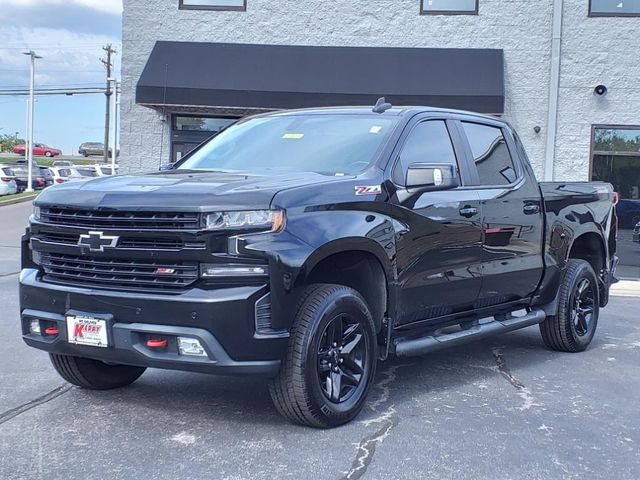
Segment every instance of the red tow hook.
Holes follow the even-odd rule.
[[[45,330],[45,334],[49,336],[59,335],[59,329],[57,326],[53,326],[51,327],[47,327]]]
[[[169,342],[165,339],[150,339],[146,341],[146,345],[150,348],[163,348],[167,346]]]

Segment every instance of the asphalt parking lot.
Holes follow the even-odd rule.
[[[639,288],[631,281],[618,286],[609,306],[602,311],[598,331],[590,349],[580,354],[562,354],[545,349],[536,326],[461,348],[409,360],[392,360],[380,366],[368,405],[355,422],[335,430],[323,431],[289,425],[273,408],[263,378],[232,378],[149,370],[131,388],[95,393],[66,385],[53,370],[45,353],[26,347],[20,338],[18,303],[19,238],[31,209],[29,203],[0,207],[0,337],[5,341],[0,353],[0,479],[283,479],[574,479],[640,479],[640,357]]]

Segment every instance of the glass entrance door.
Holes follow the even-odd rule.
[[[619,224],[618,245],[618,254],[620,258],[619,276],[640,277],[640,126],[594,126],[592,130],[592,146],[591,179],[610,182],[621,197],[616,209]]]
[[[171,150],[171,161],[175,162],[179,160],[200,144],[223,129],[237,121],[237,118],[196,116],[188,115],[174,115],[172,119]]]

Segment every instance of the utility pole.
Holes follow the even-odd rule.
[[[34,119],[34,95],[35,73],[35,59],[41,59],[42,57],[37,55],[33,50],[23,53],[31,58],[30,79],[30,85],[28,106],[27,123],[28,130],[27,135],[25,154],[26,162],[27,160],[28,175],[26,192],[32,192],[33,190],[32,166],[33,158],[33,141]]]
[[[101,61],[105,67],[107,75],[105,95],[106,99],[105,118],[104,148],[104,159],[103,157],[104,164],[108,164],[109,160],[109,142],[110,120],[110,98],[112,94],[111,87],[111,77],[113,64],[112,61],[112,55],[116,53],[116,50],[112,48],[112,44],[109,44],[102,49],[106,52],[106,59],[101,59]]]
[[[120,100],[120,95],[119,88],[121,83],[114,79],[114,114],[113,112],[114,120],[114,137],[113,142],[112,165],[112,174],[115,175],[115,167],[117,163],[118,151],[118,120]]]

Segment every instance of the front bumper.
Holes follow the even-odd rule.
[[[91,358],[113,363],[220,374],[257,374],[272,376],[276,374],[287,345],[287,335],[268,337],[255,335],[255,304],[268,290],[266,285],[219,288],[212,290],[194,288],[179,294],[156,294],[135,292],[111,291],[57,285],[40,281],[38,270],[27,268],[20,273],[20,305],[23,339],[29,345],[49,352]],[[106,348],[85,346],[68,343],[65,316],[71,313],[83,313],[107,319],[110,346]],[[178,336],[197,338],[204,347],[209,357],[179,355],[175,339]],[[29,325],[34,317],[58,328],[59,334],[54,337],[30,333]],[[146,346],[146,340],[151,336],[162,336],[169,339],[169,345],[160,351]]]

